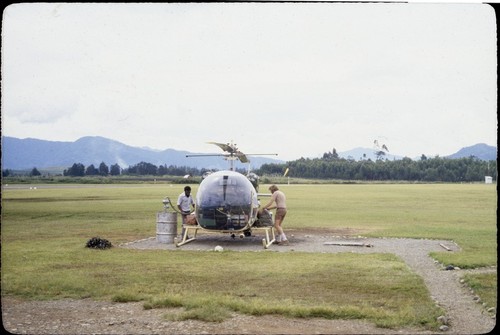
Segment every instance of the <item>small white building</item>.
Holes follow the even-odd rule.
[[[490,176],[485,176],[485,184],[492,184],[492,181],[494,179]]]

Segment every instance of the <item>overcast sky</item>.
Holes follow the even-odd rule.
[[[334,147],[339,153],[357,147],[372,147],[375,140],[387,146],[391,154],[413,157],[451,154],[466,146],[481,143],[497,146],[496,27],[495,12],[488,4],[467,4],[233,3],[129,4],[21,3],[8,6],[3,12],[2,39],[2,135],[60,141],[73,141],[84,136],[102,136],[134,146],[161,149],[171,148],[196,152],[219,152],[209,141],[224,142],[234,141],[244,153],[278,153],[281,160],[320,156]]]

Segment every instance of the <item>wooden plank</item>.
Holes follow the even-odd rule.
[[[357,246],[372,247],[373,245],[361,242],[326,242],[322,243],[325,245],[329,245],[346,246]]]
[[[450,251],[452,250],[443,244],[441,242],[439,245],[445,249],[449,251]]]

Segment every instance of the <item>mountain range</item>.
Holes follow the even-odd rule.
[[[96,136],[83,137],[73,142],[50,141],[30,138],[22,139],[12,137],[2,136],[2,169],[21,170],[31,169],[35,167],[39,169],[66,169],[76,163],[80,163],[86,166],[94,164],[97,168],[102,161],[109,166],[117,164],[124,168],[143,162],[151,163],[157,166],[164,165],[183,166],[221,170],[228,168],[229,164],[219,156],[197,157],[189,158],[185,155],[197,153],[172,149],[156,150],[145,148],[133,147],[114,140]],[[262,164],[271,163],[285,163],[281,160],[264,157],[251,156],[250,158],[252,168],[259,168]],[[237,161],[234,167],[244,169],[248,167]],[[213,154],[221,154],[221,151]]]
[[[12,137],[2,136],[2,170],[8,169],[15,170],[24,170],[33,168],[42,169],[56,168],[63,169],[70,167],[75,163],[81,163],[86,166],[93,164],[97,167],[102,161],[108,165],[119,164],[123,169],[144,161],[158,166],[163,165],[183,166],[221,170],[228,168],[228,163],[217,156],[210,156],[187,158],[186,155],[195,153],[172,149],[166,149],[161,151],[145,148],[133,147],[114,140],[96,136],[83,137],[73,142],[50,141],[30,138],[22,139]],[[497,160],[497,148],[481,143],[459,149],[459,151],[446,158],[459,158],[473,156],[482,160]],[[374,150],[369,148],[356,148],[337,154],[342,158],[358,160],[363,159],[376,159]],[[275,163],[285,163],[282,160],[264,157],[254,156],[250,157],[252,169],[259,168],[262,164]],[[391,160],[404,158],[401,156],[387,154],[383,157]],[[234,167],[246,169],[247,166],[237,162]]]

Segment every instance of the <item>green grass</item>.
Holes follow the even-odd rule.
[[[290,208],[286,221],[286,227],[300,229],[301,227],[348,228],[357,230],[360,235],[376,237],[398,237],[444,239],[456,241],[464,251],[460,253],[434,253],[433,257],[446,264],[452,264],[465,268],[473,268],[483,266],[496,265],[496,218],[497,198],[495,185],[473,184],[404,184],[360,184],[356,185],[284,185],[280,188],[287,194],[287,204]]]
[[[146,308],[183,307],[183,312],[176,315],[177,319],[198,319],[217,322],[227,318],[231,311],[256,315],[275,314],[298,317],[314,317],[371,320],[381,327],[420,326],[427,328],[436,327],[435,319],[441,312],[434,305],[421,278],[412,273],[399,258],[386,254],[325,254],[254,252],[226,252],[222,253],[154,250],[141,251],[129,249],[91,250],[83,247],[89,238],[97,236],[110,240],[114,245],[156,235],[156,212],[161,211],[163,196],[169,196],[174,202],[184,185],[141,185],[120,186],[112,185],[86,186],[81,188],[67,187],[9,190],[2,190],[2,294],[19,296],[31,299],[89,298],[119,301],[144,301]],[[279,185],[286,194],[289,210],[284,227],[290,231],[313,227],[332,230],[350,228],[358,235],[371,236],[447,239],[456,241],[464,251],[454,253],[436,252],[431,255],[442,263],[468,268],[496,265],[496,192],[494,185],[472,184],[463,185],[447,184],[417,185],[402,184],[352,185]],[[468,275],[467,281],[489,306],[496,306],[496,275]],[[198,186],[193,185],[194,195]]]
[[[465,274],[464,279],[465,283],[481,298],[484,304],[489,307],[496,307],[497,301],[497,275],[490,273],[484,273],[482,274]]]

